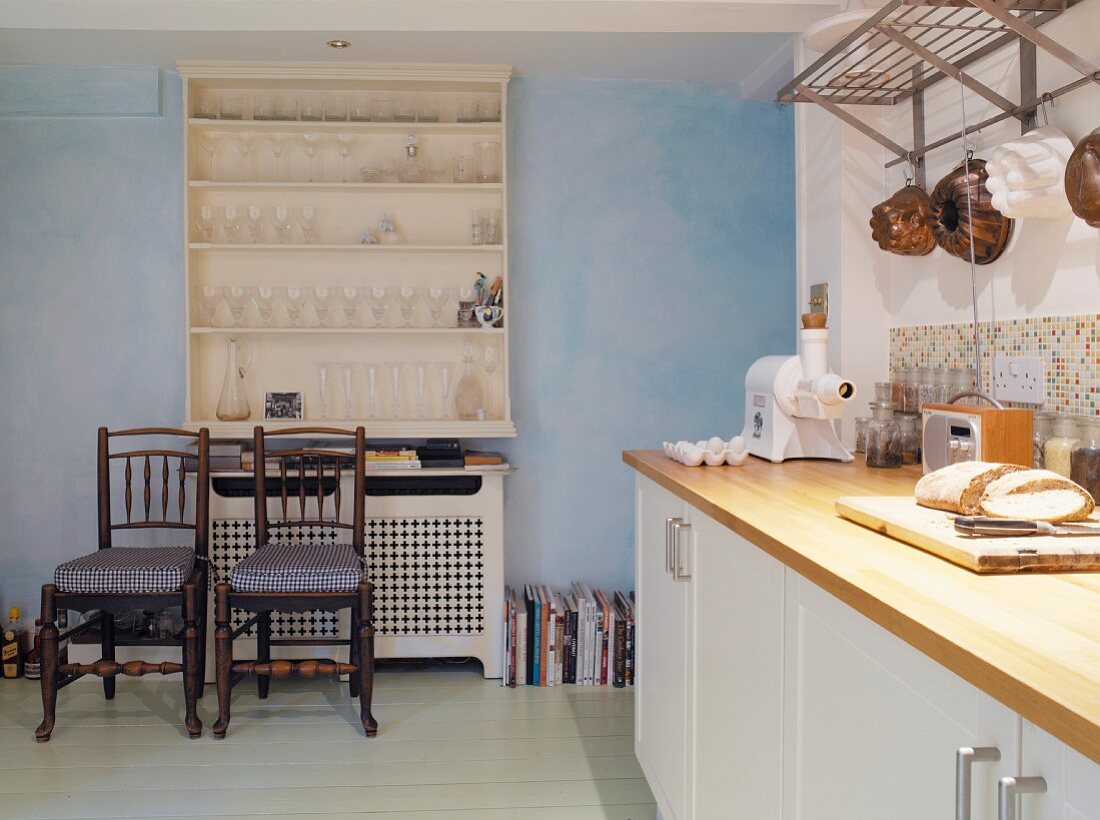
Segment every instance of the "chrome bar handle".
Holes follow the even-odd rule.
[[[956,793],[955,814],[956,820],[971,820],[972,784],[972,767],[974,763],[998,762],[1002,758],[997,747],[961,747],[957,750],[956,759]]]
[[[1017,795],[1027,793],[1045,793],[1048,785],[1043,777],[1007,777],[1000,778],[998,790],[998,820],[1017,820]]]
[[[681,552],[682,541],[680,536],[686,530],[690,537],[691,525],[684,523],[675,524],[674,537],[673,578],[677,581],[688,581],[692,580],[692,576],[690,566],[688,572],[683,572],[683,563]]]
[[[675,536],[674,533],[675,527],[682,523],[682,518],[672,517],[666,518],[665,543],[665,569],[666,573],[673,573],[673,545]]]

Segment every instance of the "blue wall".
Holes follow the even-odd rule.
[[[513,407],[521,438],[504,444],[520,470],[507,484],[508,578],[563,584],[576,576],[614,587],[630,587],[632,576],[631,472],[620,462],[621,449],[659,446],[661,439],[730,436],[741,429],[743,372],[758,355],[794,350],[794,239],[793,130],[791,113],[767,104],[742,102],[732,86],[522,78],[514,82],[511,99]],[[0,443],[7,462],[0,474],[0,608],[16,603],[37,610],[37,590],[58,562],[95,546],[94,437],[97,425],[177,424],[183,409],[183,312],[179,79],[167,73],[160,84],[161,117],[148,105],[155,73],[97,68],[75,78],[70,69],[0,70],[0,384]],[[74,81],[87,84],[83,94],[63,93]],[[29,99],[44,116],[23,117]]]

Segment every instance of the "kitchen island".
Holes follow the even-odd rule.
[[[1048,775],[1051,794],[1024,798],[1037,809],[1024,817],[1096,817],[1100,810],[1100,622],[1100,574],[981,576],[836,516],[834,500],[845,495],[911,495],[920,469],[872,470],[859,463],[796,461],[776,465],[753,458],[742,468],[686,468],[655,452],[629,451],[623,460],[637,471],[639,654],[639,755],[650,779],[664,752],[653,754],[645,735],[670,731],[644,714],[674,686],[683,688],[687,772],[653,788],[666,817],[710,817],[706,769],[714,751],[704,737],[714,731],[707,698],[725,698],[735,714],[739,696],[757,704],[753,720],[733,720],[726,734],[757,734],[743,763],[760,767],[745,788],[759,792],[747,811],[783,818],[942,817],[955,792],[949,782],[941,796],[903,810],[890,802],[901,787],[881,775],[893,765],[886,750],[866,788],[882,792],[863,806],[850,795],[829,793],[856,763],[844,761],[846,742],[838,737],[832,762],[823,739],[839,732],[830,722],[863,699],[870,722],[878,705],[890,722],[879,728],[900,747],[894,763],[904,768],[905,749],[935,748],[936,721],[959,729],[957,747],[987,745],[982,728],[997,736],[1003,760],[996,775],[1031,775],[1046,757],[1058,757],[1069,774]],[[662,636],[684,606],[687,680],[669,677],[658,652]],[[996,800],[996,777],[979,783],[980,764],[975,766],[975,806]],[[719,660],[724,686],[711,685],[705,667],[728,641],[730,657]],[[954,771],[955,760],[932,764],[929,777]],[[656,664],[657,679],[646,693],[646,663]],[[905,715],[914,720],[914,738],[905,737]],[[920,787],[935,791],[945,785],[930,779]],[[863,727],[848,727],[854,747]],[[838,791],[859,790],[854,780]],[[816,692],[827,678],[832,690]],[[660,609],[658,623],[647,606]],[[883,688],[896,684],[896,697]]]

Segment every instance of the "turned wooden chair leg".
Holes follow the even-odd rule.
[[[101,656],[103,660],[115,662],[115,630],[114,614],[103,612],[101,616]],[[115,696],[116,680],[115,676],[107,676],[102,679],[105,700],[113,700]]]
[[[257,662],[270,662],[271,612],[264,612],[257,622],[257,652],[256,656]],[[271,677],[266,675],[257,674],[257,690],[259,699],[266,699],[269,693]]]
[[[41,692],[43,707],[43,718],[36,730],[36,739],[41,742],[49,742],[55,722],[56,704],[58,686],[58,630],[56,624],[56,607],[54,599],[56,587],[50,583],[42,588],[42,626],[40,634]]]
[[[352,608],[350,617],[349,628],[349,664],[359,667],[359,643],[357,635],[358,626],[360,621],[358,604]],[[349,686],[349,694],[352,699],[358,698],[359,692],[359,677],[357,673],[349,674],[348,680]]]
[[[199,738],[202,733],[202,724],[197,713],[197,704],[201,685],[200,656],[205,650],[200,644],[200,632],[197,621],[198,615],[199,596],[198,589],[194,584],[185,584],[184,589],[183,672],[186,709],[185,724],[190,738]]]
[[[199,632],[198,675],[198,699],[203,698],[206,676],[206,640],[208,624],[208,590],[209,576],[204,566],[201,576],[198,597],[197,621]]]
[[[371,712],[371,707],[373,688],[374,658],[373,597],[373,585],[369,583],[361,583],[358,590],[358,605],[359,621],[355,626],[358,645],[358,668],[354,674],[358,676],[361,721],[365,732],[368,737],[376,735],[378,726]]]
[[[213,736],[218,739],[224,738],[230,721],[231,671],[233,659],[232,642],[231,613],[229,602],[230,586],[224,583],[216,585],[215,594],[215,660],[217,693],[219,716],[213,727]]]

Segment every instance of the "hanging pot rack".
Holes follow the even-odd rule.
[[[1080,0],[891,0],[863,24],[778,91],[777,102],[814,102],[894,153],[886,168],[909,162],[918,184],[925,185],[923,157],[929,152],[1002,120],[1017,117],[1023,134],[1036,126],[1035,112],[1041,105],[1091,82],[1100,83],[1100,69],[1038,30]],[[924,134],[924,91],[949,76],[1001,109],[997,114],[928,144]],[[1011,101],[964,71],[967,66],[1016,41],[1020,49],[1020,104]],[[842,107],[846,105],[894,105],[909,100],[913,110],[913,134],[911,147],[900,145]],[[1082,74],[1079,79],[1039,95],[1036,86],[1036,52],[1038,47]]]

